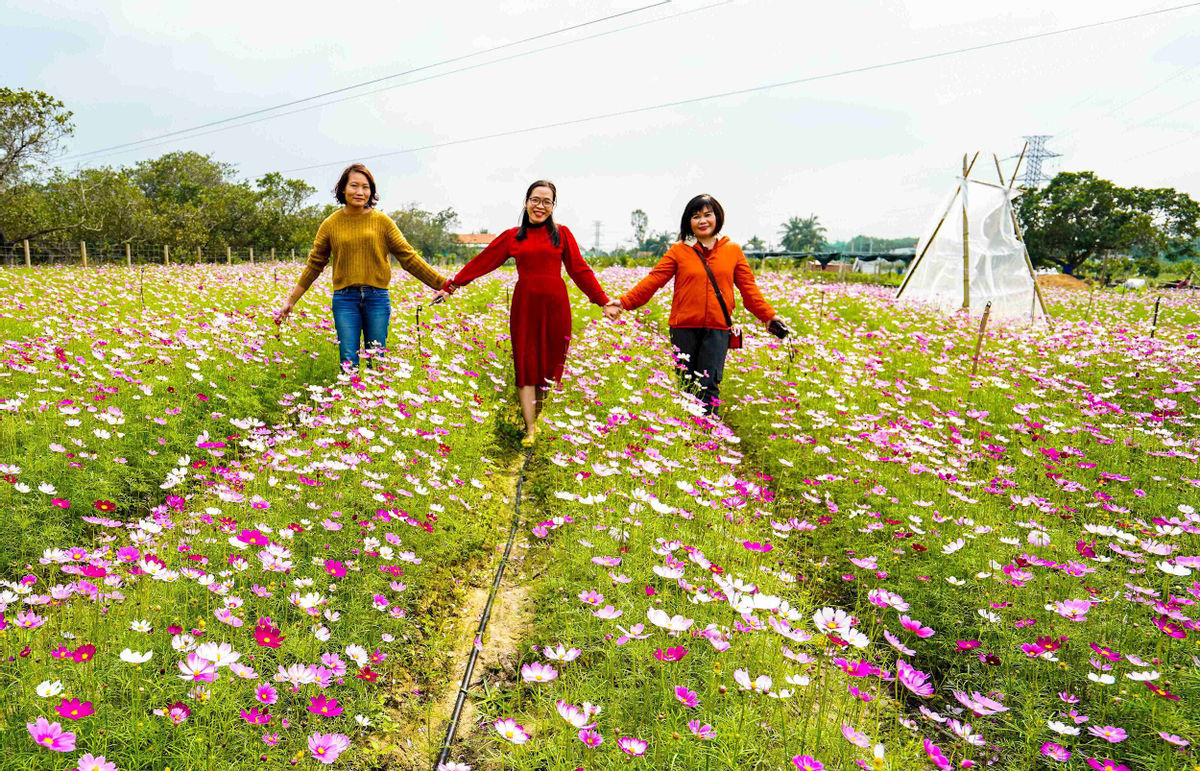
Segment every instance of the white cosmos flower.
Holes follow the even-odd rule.
[[[954,576],[948,576],[945,580],[949,583],[956,586],[962,586],[966,584],[966,581],[958,578]]]
[[[1127,678],[1138,682],[1152,681],[1158,679],[1162,673],[1152,670],[1150,671],[1145,671],[1131,672],[1126,674]]]
[[[1115,683],[1115,677],[1108,674],[1104,674],[1088,673],[1088,679],[1103,685],[1110,685]]]
[[[945,555],[950,555],[962,549],[965,544],[965,539],[959,538],[942,546],[942,553]]]
[[[979,616],[991,623],[999,623],[1001,620],[998,615],[986,609],[978,609],[977,612]]]
[[[1181,577],[1190,575],[1193,571],[1186,566],[1175,564],[1165,561],[1159,561],[1155,563],[1157,568],[1164,573],[1174,576]]]
[[[47,482],[41,482],[38,486],[38,490],[43,493],[47,495],[52,495],[57,492],[55,486]]]
[[[360,714],[355,714],[355,720],[360,726],[367,727],[371,726],[373,724],[371,720],[365,716]]]
[[[136,652],[126,647],[120,652],[119,656],[122,661],[133,664],[140,664],[149,661],[153,655],[153,651],[141,652]]]
[[[46,698],[55,696],[62,692],[63,688],[61,681],[53,681],[45,680],[37,686],[36,691],[39,697]]]
[[[1048,721],[1048,727],[1052,730],[1062,735],[1073,736],[1078,736],[1081,730],[1076,727],[1066,724],[1060,721]]]

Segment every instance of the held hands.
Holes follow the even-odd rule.
[[[603,306],[603,313],[606,318],[610,320],[617,320],[621,314],[623,307],[619,300],[613,299]]]
[[[294,308],[295,303],[289,299],[284,304],[280,310],[274,315],[274,323],[277,325],[281,325],[288,317]]]

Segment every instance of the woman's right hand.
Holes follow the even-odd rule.
[[[284,304],[274,317],[274,322],[278,325],[282,324],[288,317],[294,308],[295,302],[289,299]]]

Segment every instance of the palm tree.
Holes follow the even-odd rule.
[[[792,217],[783,225],[781,232],[781,243],[785,250],[798,252],[823,250],[827,244],[825,237],[826,230],[819,222],[817,215],[813,214],[806,218]]]

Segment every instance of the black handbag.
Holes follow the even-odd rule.
[[[735,328],[730,312],[719,287],[703,253],[697,245],[692,247],[699,258],[707,274],[715,293],[726,322],[729,327],[729,349],[741,349],[743,345],[743,331],[739,328]]]

